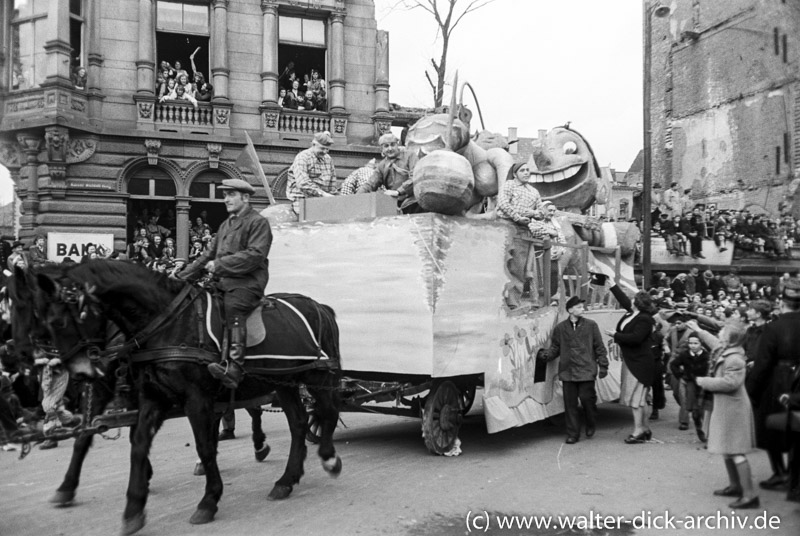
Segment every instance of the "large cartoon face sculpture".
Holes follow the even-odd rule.
[[[423,117],[419,120],[409,129],[406,139],[406,149],[413,151],[419,158],[436,150],[445,148],[447,143],[447,127],[449,119],[449,114],[437,114]],[[457,152],[470,142],[469,125],[472,113],[467,108],[459,107],[458,113],[453,122],[450,149]]]
[[[559,209],[574,212],[584,212],[595,202],[600,178],[600,169],[588,144],[580,134],[573,130],[563,127],[556,127],[548,132],[541,144],[535,147],[529,165],[531,169],[531,181],[540,193],[543,199],[553,202]]]

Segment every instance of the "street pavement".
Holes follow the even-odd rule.
[[[661,420],[653,422],[653,442],[628,446],[622,441],[631,431],[630,411],[615,404],[601,405],[597,434],[574,445],[564,444],[563,417],[489,435],[481,417],[470,417],[461,429],[462,456],[450,458],[429,455],[423,445],[419,420],[378,415],[345,413],[335,438],[345,466],[339,479],[332,479],[321,469],[314,445],[310,445],[305,476],[287,501],[267,502],[267,494],[285,466],[290,441],[283,414],[265,413],[263,421],[272,452],[264,463],[255,462],[249,437],[249,419],[244,411],[237,412],[237,439],[220,443],[219,458],[225,489],[215,522],[197,527],[187,522],[202,494],[203,478],[191,476],[196,457],[187,420],[169,420],[158,434],[150,457],[155,469],[143,535],[325,535],[451,536],[468,534],[521,535],[591,534],[800,535],[800,504],[786,502],[782,492],[761,492],[762,508],[731,513],[727,499],[712,496],[712,491],[728,484],[721,456],[708,454],[692,431],[678,431],[677,408],[671,401]],[[98,440],[87,458],[75,505],[56,509],[47,502],[67,468],[72,441],[62,442],[56,450],[33,450],[27,459],[17,460],[17,452],[0,452],[0,536],[93,536],[119,533],[127,483],[129,447],[126,429],[118,441]],[[757,481],[770,476],[764,452],[749,455]],[[698,516],[704,516],[700,528],[686,528]],[[571,529],[555,526],[566,519],[577,524]],[[610,522],[613,516],[623,518],[619,525]],[[500,523],[518,523],[513,530]],[[591,516],[594,526],[582,526]],[[773,528],[754,528],[770,522]]]

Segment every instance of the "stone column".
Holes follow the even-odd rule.
[[[379,29],[376,34],[375,79],[374,89],[375,91],[375,112],[372,118],[375,129],[375,136],[377,140],[383,133],[390,131],[393,117],[389,110],[389,33]]]
[[[137,93],[141,96],[155,96],[155,51],[154,43],[155,39],[154,30],[154,15],[155,5],[153,0],[139,0],[138,54],[136,63],[137,71]],[[95,50],[91,52],[99,52]]]
[[[213,8],[213,27],[212,58],[211,73],[213,78],[214,94],[215,95],[213,101],[228,101],[228,84],[230,71],[227,67],[228,63],[227,34],[227,16],[228,0],[213,0],[212,4]]]
[[[328,78],[328,84],[330,96],[330,106],[329,110],[332,112],[344,112],[345,108],[344,97],[345,85],[344,46],[344,20],[346,12],[345,8],[338,8],[330,14],[331,37],[330,58],[331,58],[330,71]]]
[[[278,89],[278,8],[277,0],[261,0],[262,16],[262,70],[261,74],[262,86],[262,107],[277,105]]]
[[[46,77],[41,86],[53,86],[72,87],[71,81],[70,62],[71,49],[69,31],[70,22],[69,11],[69,0],[48,0],[47,37],[44,47],[47,59],[46,64]]]
[[[86,21],[88,36],[88,44],[87,89],[89,97],[89,110],[90,120],[94,124],[102,123],[102,105],[103,97],[101,89],[101,75],[104,58],[101,52],[101,31],[100,0],[88,0],[88,16]]]
[[[188,241],[190,225],[189,217],[191,197],[176,196],[176,234],[175,238],[176,252],[176,257],[186,259],[188,263],[189,245]]]
[[[0,43],[5,43],[9,38],[11,31],[9,22],[12,8],[12,3],[4,2],[0,7]],[[4,47],[0,49],[0,91],[7,91],[10,86],[10,71],[7,64],[10,60],[10,53]]]
[[[389,112],[389,32],[382,30],[378,30],[376,36],[376,55],[375,59],[376,63],[375,90],[376,99],[375,102],[375,108],[376,112]]]
[[[22,200],[22,215],[20,223],[22,230],[32,232],[36,225],[36,218],[39,211],[38,164],[38,157],[40,150],[42,140],[34,135],[18,134],[17,139],[24,157],[23,169],[20,170],[21,177],[27,174],[24,197],[23,196],[22,188],[18,189]]]

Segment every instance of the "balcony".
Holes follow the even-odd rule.
[[[7,131],[54,124],[57,118],[63,119],[75,126],[82,126],[88,124],[89,103],[86,92],[58,86],[49,86],[16,91],[6,94],[2,98],[2,122],[0,122],[0,130]]]
[[[309,111],[302,111],[283,108],[264,109],[264,121],[265,133],[270,134],[275,138],[284,139],[310,139],[316,132],[327,131],[332,133],[335,139],[346,135],[347,115],[338,115],[325,112]]]
[[[203,134],[229,134],[229,120],[232,105],[228,103],[216,103],[200,102],[197,107],[185,102],[157,102],[153,97],[144,97],[134,96],[138,109],[137,129],[168,132],[181,132]]]

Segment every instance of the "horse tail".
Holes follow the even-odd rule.
[[[320,344],[332,359],[340,360],[339,337],[339,330],[334,309],[326,304],[321,304],[314,302],[319,308],[321,322],[320,331]]]

